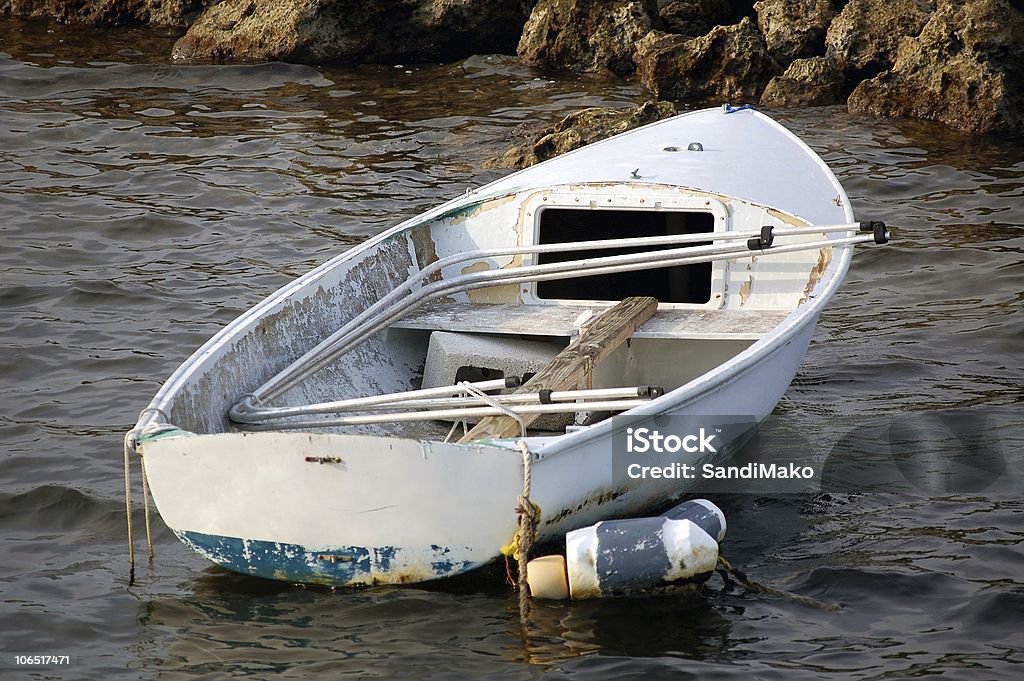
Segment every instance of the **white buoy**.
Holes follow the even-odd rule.
[[[637,595],[683,582],[703,580],[715,570],[718,560],[718,543],[725,537],[726,525],[724,515],[718,507],[706,500],[691,500],[677,506],[659,517],[606,521],[568,533],[566,537],[566,556],[545,556],[530,562],[527,566],[532,596],[539,598],[594,598],[619,595]]]
[[[561,600],[568,599],[570,595],[565,557],[557,554],[545,556],[529,561],[527,565],[527,579],[531,595],[535,598]]]

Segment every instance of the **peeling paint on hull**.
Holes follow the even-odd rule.
[[[424,560],[405,561],[405,551],[394,546],[376,547],[344,546],[314,550],[295,544],[236,538],[184,531],[175,533],[184,544],[217,565],[238,573],[281,581],[329,586],[348,586],[411,583],[453,576],[479,567],[480,563],[452,558],[453,548],[435,545],[423,547]]]

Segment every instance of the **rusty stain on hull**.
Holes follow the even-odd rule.
[[[809,226],[808,222],[798,217],[771,207],[766,207],[766,212],[771,216],[790,226],[799,227]]]
[[[417,266],[422,269],[435,262],[439,259],[436,250],[436,244],[431,235],[430,225],[426,224],[422,224],[412,228],[409,232],[409,238],[413,245],[416,258]],[[433,274],[432,280],[435,281],[441,278],[440,272]]]
[[[585,498],[573,506],[568,506],[563,508],[555,513],[549,518],[545,520],[544,526],[553,525],[563,520],[579,514],[586,509],[594,507],[599,507],[614,501],[626,494],[630,490],[624,489],[614,489],[596,493]]]
[[[491,304],[514,303],[520,302],[520,288],[518,284],[504,284],[478,289],[470,290],[466,293],[472,303]],[[491,270],[487,262],[477,262],[462,268],[463,275]],[[501,267],[500,269],[516,268],[521,266],[522,256],[515,256],[510,263]]]
[[[743,282],[739,290],[740,306],[742,306],[746,304],[750,296],[753,282],[753,276],[751,275],[747,281]]]
[[[816,264],[810,273],[808,283],[804,291],[801,300],[801,304],[807,300],[814,288],[820,280],[831,261],[832,255],[832,248],[822,248],[819,252],[819,256]]]

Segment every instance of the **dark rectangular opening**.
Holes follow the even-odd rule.
[[[711,213],[590,209],[586,210],[549,208],[540,212],[539,244],[549,244],[582,241],[706,233],[714,231],[714,217]],[[537,296],[542,299],[595,300],[620,300],[629,296],[651,296],[668,303],[708,303],[711,296],[711,262],[665,268],[537,282]],[[696,244],[637,248],[610,248],[583,252],[577,251],[539,255],[539,264],[562,262],[587,257],[598,257],[674,248]]]

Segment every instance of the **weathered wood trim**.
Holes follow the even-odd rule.
[[[607,310],[586,326],[577,338],[545,367],[519,388],[516,392],[538,392],[544,390],[565,390],[574,388],[588,377],[596,365],[627,341],[638,327],[653,317],[658,308],[658,301],[651,297],[631,297],[623,300]],[[484,418],[459,441],[463,443],[489,438],[513,437],[519,433],[519,421],[507,416]],[[521,416],[527,426],[541,415],[535,414],[525,414]]]

